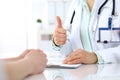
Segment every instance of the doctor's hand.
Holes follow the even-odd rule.
[[[84,50],[80,49],[79,49],[75,51],[68,56],[63,62],[63,63],[68,64],[82,64],[80,63],[87,64],[92,64],[97,63],[98,60],[96,54],[94,53],[88,52]]]
[[[66,34],[66,30],[63,28],[61,20],[59,16],[56,17],[57,22],[57,26],[54,32],[53,37],[54,38],[54,42],[57,46],[64,45],[65,44],[67,35]]]

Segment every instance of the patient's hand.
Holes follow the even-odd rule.
[[[43,72],[46,66],[47,60],[46,56],[44,52],[40,50],[34,50],[30,51],[27,55],[26,54],[24,59],[28,62],[30,67],[31,67],[31,70],[32,74],[35,74]]]

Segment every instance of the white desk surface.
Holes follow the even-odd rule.
[[[46,68],[44,72],[40,74],[30,76],[24,79],[25,80],[120,80],[120,65],[118,64],[106,64],[100,65],[95,64],[91,65],[83,65],[76,69],[60,69],[50,68]]]
[[[24,79],[25,80],[120,80],[120,64],[100,64],[102,65],[96,64],[92,64],[94,65],[81,65],[79,68],[75,69],[60,69],[50,68],[46,68],[44,72],[40,74],[34,75],[29,76]],[[57,55],[57,57],[61,56],[57,54],[55,56],[54,54],[56,53],[51,54],[50,52],[45,52],[49,54],[46,55],[54,57]],[[6,56],[6,54],[3,54],[3,56],[1,56],[2,58],[7,57],[11,57],[11,56],[11,54],[10,54]],[[12,56],[16,56],[18,55],[14,54]]]

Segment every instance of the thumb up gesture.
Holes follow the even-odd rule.
[[[61,20],[59,16],[56,17],[57,25],[57,26],[54,32],[53,36],[55,44],[59,46],[62,45],[64,45],[65,44],[67,35],[66,34],[66,30],[63,28]]]

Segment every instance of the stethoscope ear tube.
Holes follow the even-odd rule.
[[[115,0],[113,0],[113,6],[112,15],[115,16]]]
[[[102,8],[103,8],[108,1],[109,0],[106,0],[100,7],[98,11],[98,15],[102,14],[101,13]]]
[[[102,14],[101,13],[102,8],[105,6],[108,1],[109,0],[106,0],[100,7],[98,11],[98,15]],[[115,0],[113,0],[113,7],[111,16],[115,16]]]

